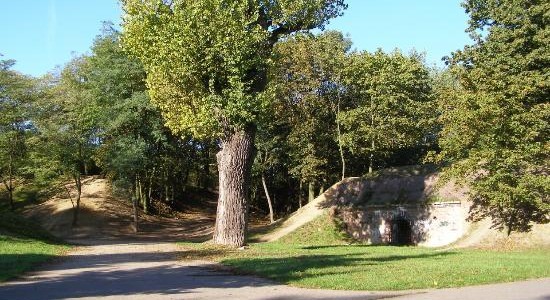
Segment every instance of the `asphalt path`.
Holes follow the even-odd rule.
[[[37,271],[27,274],[19,279],[0,284],[0,300],[95,299],[134,299],[138,300],[177,299],[253,299],[272,300],[295,299],[382,299],[386,298],[405,299],[433,299],[444,300],[451,299],[550,300],[550,278],[520,282],[450,289],[405,291],[399,292],[364,292],[305,289],[286,286],[258,277],[237,275],[221,270],[213,263],[205,261],[188,261],[181,259],[187,252],[173,243],[145,242],[122,242],[118,241],[105,243],[97,242],[92,245],[79,247],[67,256],[46,264]]]

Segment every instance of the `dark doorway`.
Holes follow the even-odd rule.
[[[402,218],[397,218],[392,220],[391,243],[391,244],[400,246],[405,245],[412,245],[412,229],[411,223],[409,220]]]

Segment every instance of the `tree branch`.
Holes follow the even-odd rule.
[[[273,45],[278,41],[280,36],[285,35],[286,35],[299,31],[309,30],[313,29],[317,27],[314,23],[308,24],[303,23],[305,22],[299,22],[293,25],[285,24],[281,25],[272,31],[272,33],[269,39],[269,40],[272,46]]]

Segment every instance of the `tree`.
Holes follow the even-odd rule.
[[[315,197],[314,185],[318,184],[322,188],[324,182],[332,181],[333,167],[341,163],[341,177],[345,176],[345,163],[343,149],[341,143],[340,125],[338,116],[344,99],[342,93],[344,88],[341,79],[341,71],[345,62],[346,55],[351,46],[351,41],[345,38],[340,32],[328,31],[319,35],[301,34],[293,36],[280,43],[275,47],[276,59],[270,72],[271,80],[270,84],[275,91],[274,102],[278,102],[280,112],[278,117],[285,119],[291,129],[287,137],[288,141],[291,159],[291,172],[298,181],[308,183],[309,201]],[[337,157],[339,153],[339,163]]]
[[[187,137],[183,138],[174,136],[164,125],[164,121],[158,109],[151,103],[145,82],[146,76],[144,68],[138,59],[129,57],[120,47],[120,33],[115,30],[110,23],[105,23],[101,33],[94,42],[91,53],[86,59],[86,63],[82,65],[80,72],[85,80],[83,84],[98,112],[94,120],[94,126],[97,132],[98,145],[93,157],[103,173],[110,179],[116,189],[131,198],[134,209],[135,230],[138,230],[138,211],[141,206],[145,214],[155,213],[155,201],[164,201],[167,205],[172,205],[176,192],[173,186],[177,183],[185,183],[188,174],[193,165],[192,159],[196,158],[197,142]]]
[[[45,79],[45,94],[40,101],[40,115],[36,120],[39,132],[38,138],[39,142],[34,146],[42,151],[39,155],[42,161],[48,161],[42,166],[71,179],[75,183],[76,195],[73,205],[73,215],[72,226],[76,226],[78,222],[82,189],[82,174],[91,160],[94,151],[98,144],[95,120],[99,114],[98,109],[91,97],[89,90],[85,88],[86,79],[82,73],[83,67],[86,63],[86,57],[76,57],[63,68],[59,74],[55,74]]]
[[[428,70],[423,64],[421,56],[414,54],[406,56],[397,51],[387,54],[379,50],[372,54],[367,52],[352,54],[345,71],[345,81],[348,94],[353,100],[353,106],[341,113],[341,121],[344,127],[343,141],[352,153],[369,156],[369,173],[373,171],[375,163],[394,151],[420,143],[431,128],[430,123],[433,119],[431,84]]]
[[[330,19],[341,14],[345,6],[342,0],[298,0],[261,1],[239,0],[235,1],[215,0],[196,1],[192,0],[168,1],[148,0],[124,0],[123,5],[125,12],[123,26],[123,41],[125,48],[142,61],[148,74],[147,79],[152,100],[159,106],[169,128],[177,134],[189,132],[196,137],[219,137],[221,149],[217,154],[219,177],[219,201],[214,236],[214,243],[241,247],[245,242],[247,220],[248,190],[253,154],[253,144],[257,122],[264,104],[267,79],[267,70],[272,54],[273,45],[282,37],[295,32],[321,27]]]
[[[512,231],[526,231],[530,229],[532,222],[546,223],[550,221],[550,180],[548,167],[550,143],[548,138],[550,130],[548,121],[550,117],[549,92],[550,80],[548,70],[550,53],[548,29],[550,4],[544,1],[520,1],[466,0],[463,5],[470,17],[468,31],[474,40],[474,44],[454,53],[447,61],[460,84],[460,92],[443,99],[444,114],[440,118],[443,127],[441,138],[442,157],[453,165],[448,169],[449,174],[461,178],[470,187],[473,204],[471,217],[475,220],[491,217],[496,228],[506,228],[508,233]]]
[[[24,167],[24,163],[27,153],[27,146],[26,144],[27,132],[30,126],[29,121],[30,106],[33,98],[34,92],[33,81],[29,78],[9,69],[16,63],[12,60],[0,60],[0,179],[4,185],[8,193],[8,198],[11,210],[15,209],[13,194],[15,187],[15,178],[22,174]]]

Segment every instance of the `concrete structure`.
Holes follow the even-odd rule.
[[[325,193],[327,201],[321,204],[325,207],[333,207],[335,216],[342,220],[344,228],[353,238],[375,244],[420,245],[431,247],[444,246],[457,240],[467,232],[469,226],[467,220],[469,205],[465,200],[467,196],[467,190],[458,187],[451,182],[438,186],[439,175],[431,170],[421,169],[389,170],[375,178],[348,178]]]
[[[421,205],[367,205],[360,207],[344,207],[336,209],[336,214],[343,222],[346,231],[355,239],[375,244],[416,245],[435,247],[447,245],[457,240],[464,235],[468,228],[467,218],[468,208],[460,202],[440,202]]]

